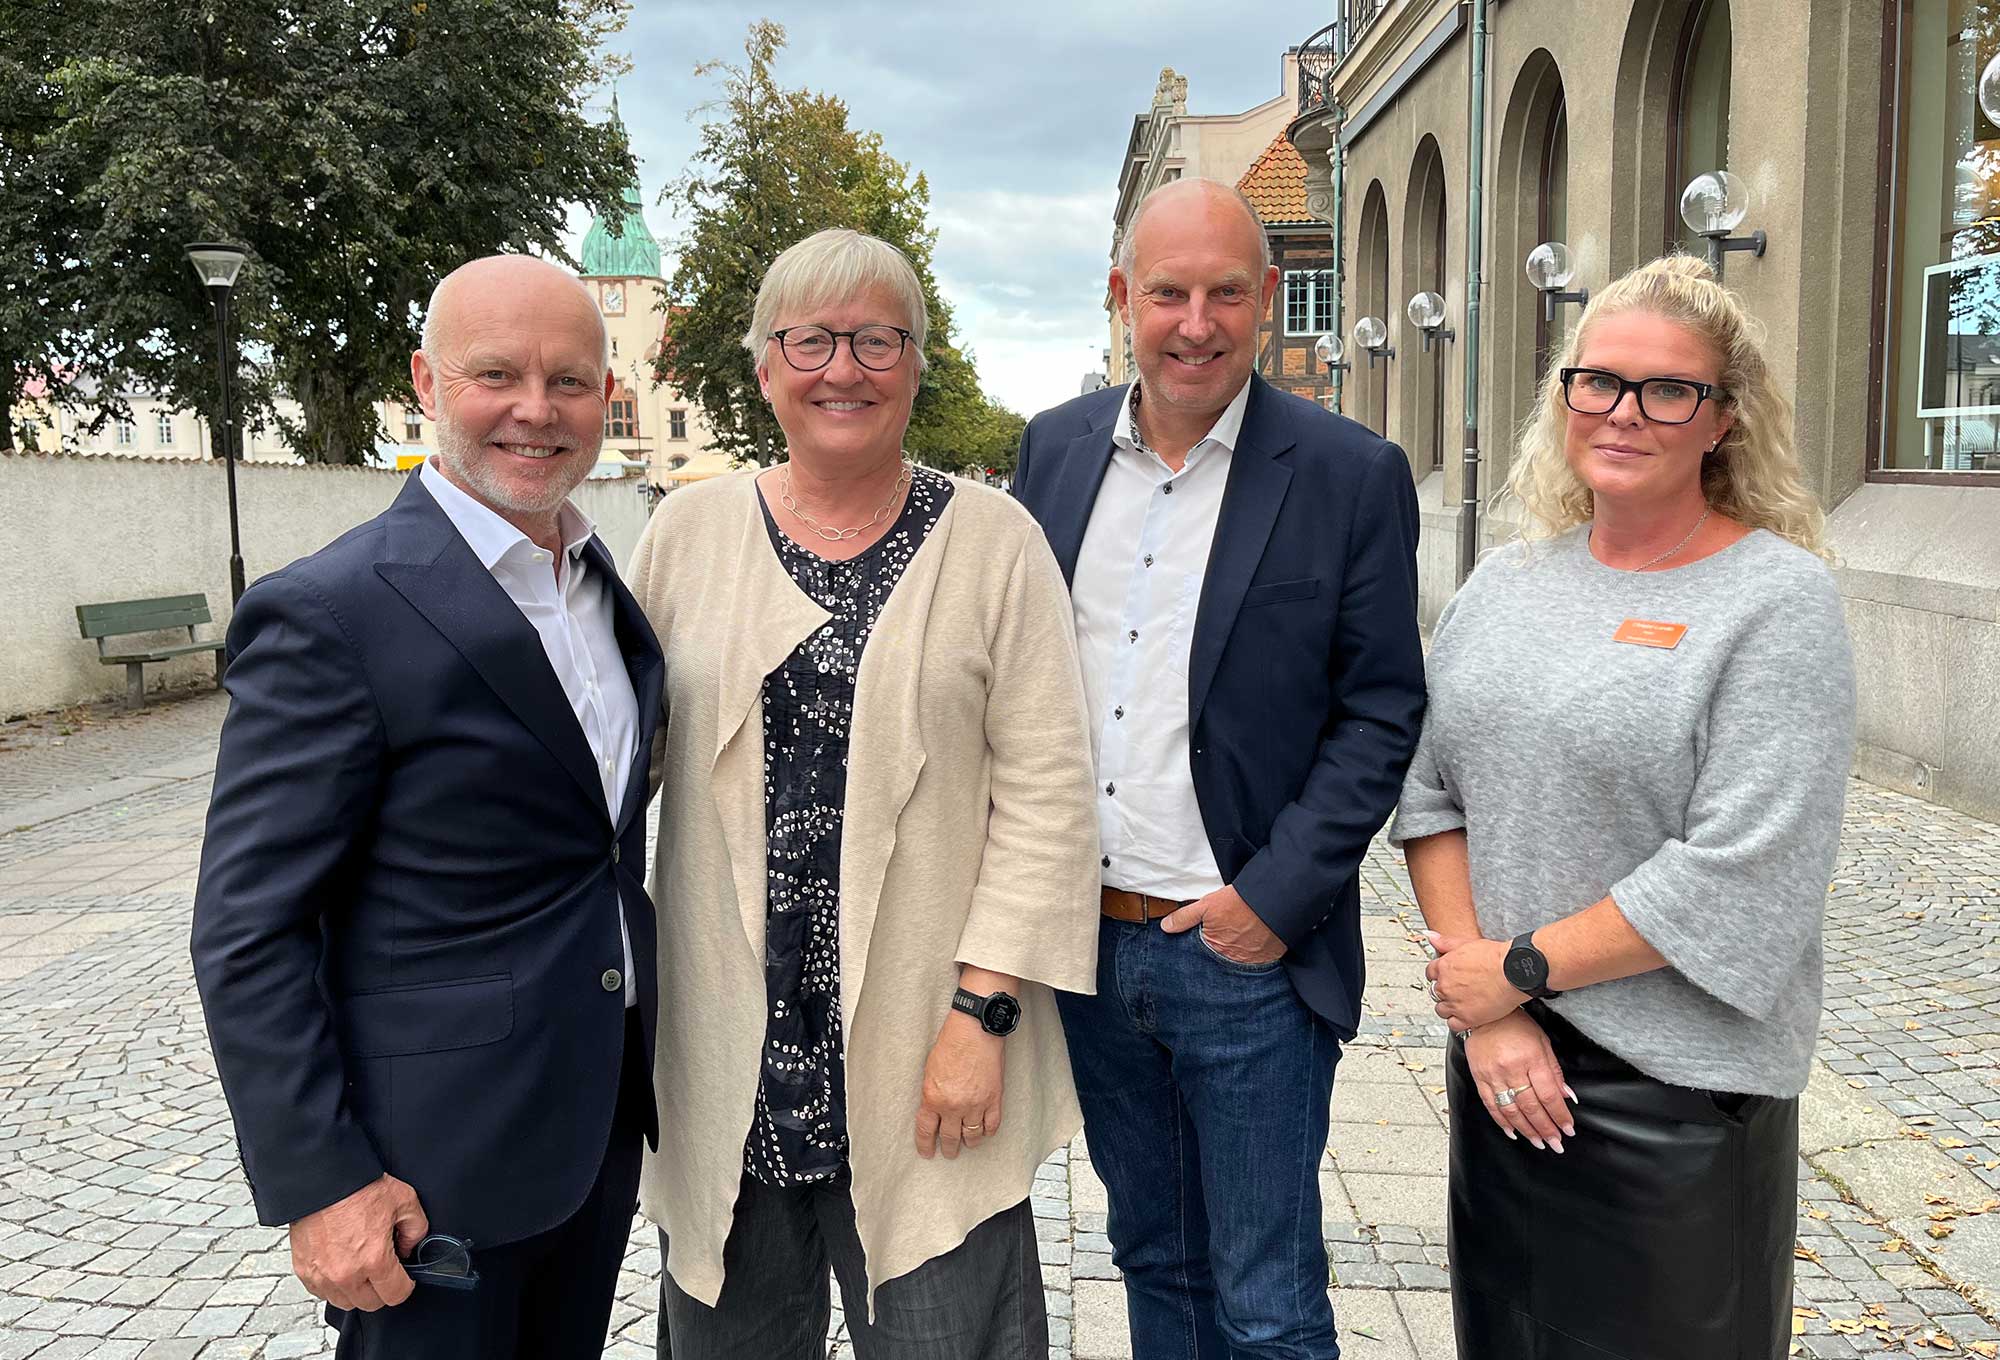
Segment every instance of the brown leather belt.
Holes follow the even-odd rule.
[[[1187,905],[1186,901],[1168,899],[1104,886],[1101,891],[1101,909],[1104,916],[1131,923],[1145,924],[1161,919],[1181,907]]]

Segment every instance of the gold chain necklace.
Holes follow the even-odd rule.
[[[802,509],[792,494],[788,462],[781,467],[781,504],[823,541],[840,542],[851,540],[879,525],[893,509],[911,480],[913,465],[907,458],[902,460],[897,480],[888,499],[865,524],[846,528],[830,528],[821,524]]]
[[[1673,557],[1687,547],[1702,526],[1710,516],[1713,507],[1705,507],[1704,511],[1686,537],[1671,549],[1637,568],[1633,569],[1637,572],[1643,572]]]

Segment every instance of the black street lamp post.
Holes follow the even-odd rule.
[[[225,243],[194,243],[185,250],[199,278],[206,287],[216,313],[220,370],[220,407],[214,435],[222,445],[226,471],[231,541],[230,575],[232,607],[239,602],[245,588],[245,571],[241,551],[236,478],[237,437],[232,400],[232,382],[234,366],[233,338],[229,328],[230,293],[248,253],[243,248]]]

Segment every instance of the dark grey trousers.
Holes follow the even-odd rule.
[[[724,1256],[725,1283],[717,1307],[708,1307],[685,1294],[663,1270],[657,1348],[658,1360],[825,1360],[832,1311],[828,1269],[839,1282],[847,1329],[859,1360],[1047,1360],[1048,1327],[1034,1224],[1027,1200],[980,1223],[959,1247],[877,1287],[873,1317],[867,1313],[862,1249],[856,1234],[848,1178],[811,1186],[773,1189],[745,1174]]]

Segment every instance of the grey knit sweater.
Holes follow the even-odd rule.
[[[1390,835],[1396,844],[1463,826],[1481,934],[1507,940],[1611,896],[1635,929],[1670,962],[1666,969],[1575,990],[1551,1003],[1586,1034],[1656,1079],[1685,1086],[1790,1097],[1805,1088],[1821,1007],[1821,922],[1853,752],[1854,679],[1841,602],[1829,570],[1815,557],[1765,530],[1683,568],[1645,574],[1609,569],[1590,555],[1584,528],[1530,548],[1517,543],[1487,558],[1439,618],[1429,663],[1430,709]],[[1686,626],[1672,648],[1613,640],[1627,620]]]

